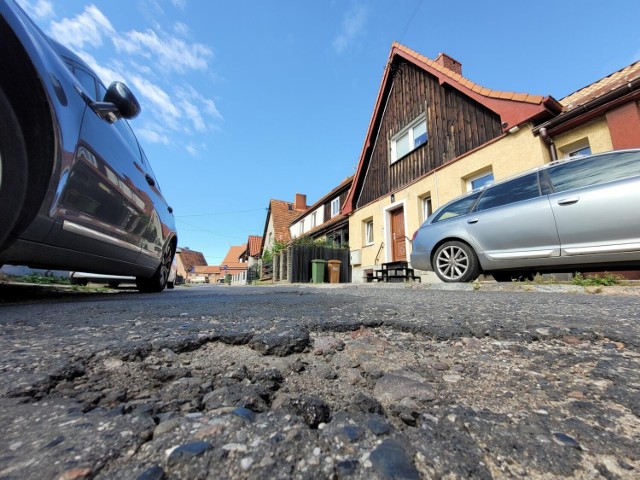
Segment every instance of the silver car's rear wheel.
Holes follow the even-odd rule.
[[[433,260],[433,266],[435,271],[439,278],[445,282],[467,282],[475,280],[479,275],[480,271],[477,256],[471,247],[463,242],[455,241],[449,241],[440,246],[435,253]]]

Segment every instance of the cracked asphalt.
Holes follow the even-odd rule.
[[[640,474],[640,299],[635,288],[589,290],[557,286],[434,286],[405,284],[246,287],[200,286],[146,295],[122,289],[116,293],[85,294],[62,288],[39,288],[0,284],[0,479],[45,478],[59,479],[326,478],[638,478]]]

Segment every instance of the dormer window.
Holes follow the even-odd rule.
[[[397,134],[393,136],[390,143],[390,163],[394,163],[408,154],[420,146],[426,143],[428,138],[426,123],[426,115],[422,114],[406,127]]]
[[[338,197],[331,201],[331,217],[333,217],[339,214],[340,212],[340,198]]]

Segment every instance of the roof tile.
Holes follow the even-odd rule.
[[[523,99],[519,96],[516,100],[514,92],[503,92],[495,90],[490,91],[496,93],[482,93],[485,91],[482,86],[480,91],[476,89],[476,84],[448,68],[428,58],[397,42],[394,42],[392,47],[414,58],[418,59],[432,68],[446,75],[459,84],[472,90],[477,93],[484,96],[488,96],[492,98],[509,99],[520,102],[538,104],[543,100],[543,96],[535,96],[529,95]]]

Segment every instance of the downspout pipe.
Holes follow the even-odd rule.
[[[549,148],[550,153],[551,157],[551,161],[557,161],[557,154],[555,144],[553,138],[550,136],[546,127],[542,127],[539,131],[539,134],[542,139]]]

